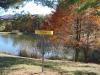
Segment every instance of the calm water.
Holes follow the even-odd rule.
[[[44,56],[48,58],[49,57],[58,55],[57,56],[63,57],[67,57],[66,56],[70,58],[74,57],[73,56],[73,51],[72,49],[63,47],[63,45],[59,43],[55,45],[51,44],[49,40],[48,41],[46,37],[43,37],[45,38],[35,35],[17,35],[13,34],[5,35],[0,34],[0,52],[4,52],[14,55],[19,55],[19,53],[21,50],[25,50],[30,57],[32,53],[33,54],[38,54],[40,57],[42,52],[44,49]],[[45,42],[42,41],[44,40]]]
[[[13,35],[15,34],[11,35],[13,34],[5,35],[0,34],[0,52],[4,52],[9,53],[14,55],[18,55],[19,51],[23,49],[31,50],[33,47],[34,42],[36,39],[36,37],[29,35]]]

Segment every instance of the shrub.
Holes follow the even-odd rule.
[[[29,57],[26,50],[20,50],[19,55],[20,56],[25,57]]]

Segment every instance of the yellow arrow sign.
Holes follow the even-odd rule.
[[[42,35],[53,35],[53,31],[41,30],[35,30],[35,34]]]

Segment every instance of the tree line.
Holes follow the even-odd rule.
[[[3,29],[0,30],[2,31],[8,31],[19,30],[21,32],[29,32],[34,33],[34,30],[39,28],[41,24],[43,21],[43,16],[34,15],[26,14],[27,15],[16,16],[12,19],[8,20],[10,19],[4,19],[0,21],[0,25],[2,28],[2,26],[6,27]]]

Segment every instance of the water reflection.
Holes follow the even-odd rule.
[[[67,58],[65,57],[69,58],[73,58],[74,52],[74,51],[71,46],[70,48],[68,47],[64,47],[64,45],[60,43],[55,44],[51,43],[48,39],[48,37],[44,37],[44,38],[40,36],[34,35],[15,35],[9,34],[11,35],[0,35],[0,50],[1,52],[5,52],[9,53],[13,55],[19,55],[32,57],[36,56],[34,57],[40,57],[42,56],[42,52],[44,49],[44,54],[45,58],[58,59],[58,57],[61,58]]]
[[[9,53],[16,55],[18,54],[19,46],[20,45],[14,45],[14,42],[12,38],[10,37],[8,36],[10,35],[4,36],[6,35],[0,35],[0,51],[6,52]]]
[[[25,49],[30,50],[28,49],[32,48],[32,44],[34,41],[36,39],[31,36],[21,35],[0,35],[0,51],[10,53],[14,55],[18,55],[18,54],[21,49]]]

